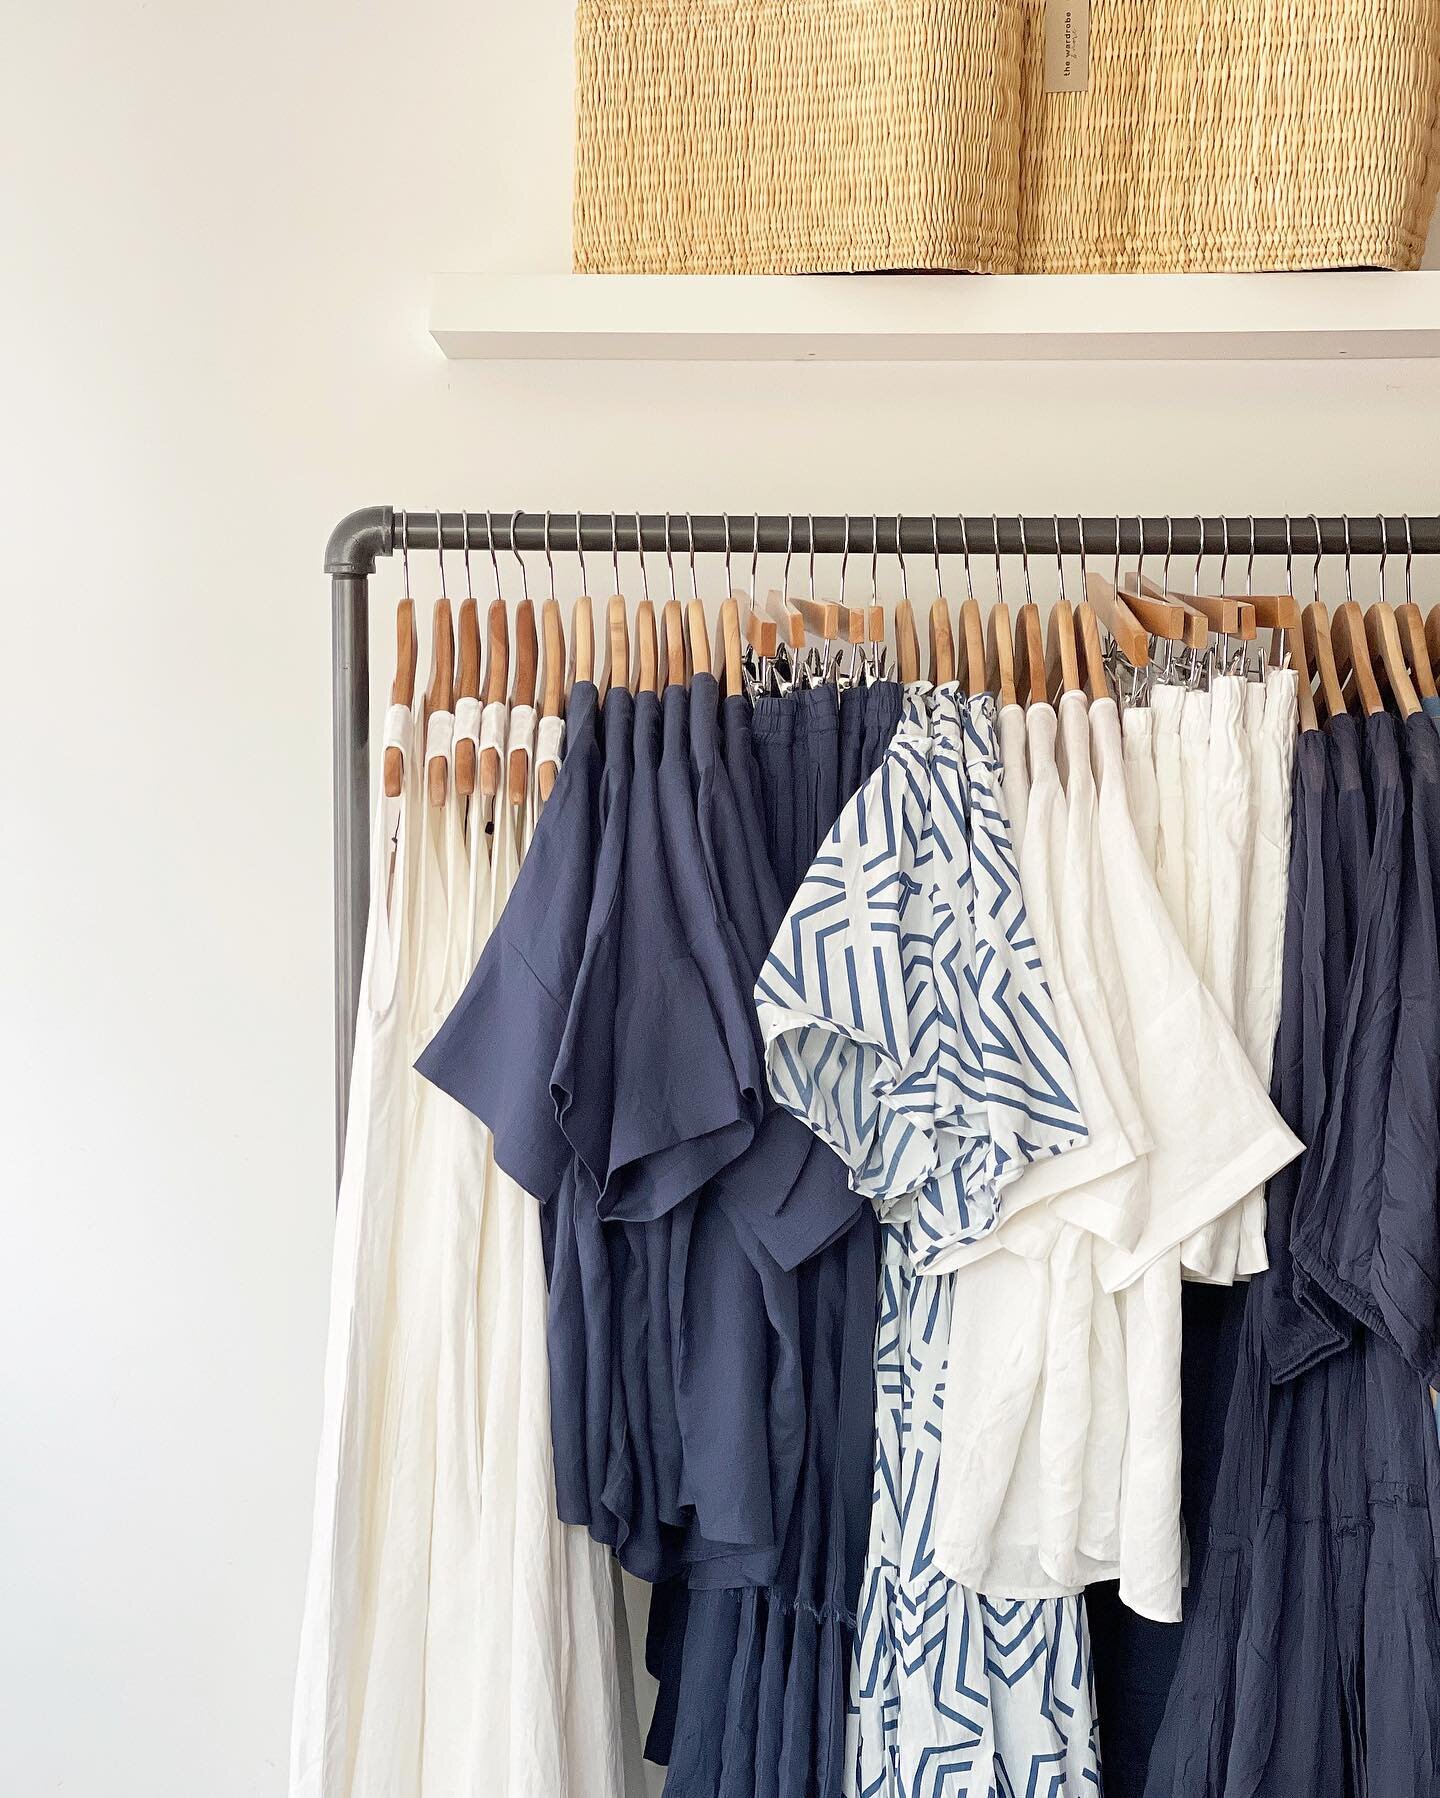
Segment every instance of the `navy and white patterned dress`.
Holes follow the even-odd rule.
[[[912,687],[887,759],[841,816],[795,899],[755,988],[773,1094],[842,1154],[884,1221],[882,1285],[875,1358],[877,1405],[874,1496],[849,1701],[845,1791],[894,1798],[977,1798],[1042,1791],[1049,1798],[1090,1798],[1099,1791],[1099,1763],[1083,1597],[1019,1602],[954,1586],[935,1565],[931,1538],[955,1276],[923,1271],[945,1249],[993,1229],[1005,1187],[1030,1161],[1064,1152],[1086,1139],[1071,1072],[1026,916],[1001,795],[992,700]]]

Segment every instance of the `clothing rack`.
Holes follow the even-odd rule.
[[[377,558],[402,548],[413,550],[601,551],[715,554],[887,555],[1052,556],[1284,556],[1298,561],[1319,556],[1440,555],[1440,517],[1146,517],[779,515],[556,513],[407,513],[392,507],[370,507],[351,513],[336,526],[326,547],[325,568],[331,578],[335,925],[335,1023],[337,1169],[342,1149],[369,896],[370,710],[367,597]]]

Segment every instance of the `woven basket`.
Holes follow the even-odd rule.
[[[769,273],[895,269],[1010,270],[1016,267],[1020,93],[1026,0],[580,0],[577,21],[578,124],[573,255],[579,271],[646,273]]]
[[[574,266],[588,272],[749,273],[898,269],[1049,272],[1188,271],[1418,265],[1440,177],[1440,0],[1092,0],[1090,87],[1075,95],[1043,92],[1043,0],[578,0]]]
[[[1429,0],[1091,0],[1090,83],[1085,93],[1043,92],[1043,0],[1029,0],[1020,190],[1019,269],[1024,272],[1223,271],[1376,266],[1407,270],[1420,263],[1440,171],[1440,3]]]

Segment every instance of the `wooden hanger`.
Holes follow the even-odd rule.
[[[1039,607],[1034,601],[1027,601],[1020,607],[1015,619],[1015,675],[1019,702],[1027,706],[1048,703],[1049,689],[1047,680],[1045,647]]]
[[[566,650],[561,610],[554,596],[546,601],[542,610],[543,676],[539,711],[542,717],[559,717],[563,715],[566,702]],[[540,768],[538,775],[539,797],[542,803],[550,797],[558,771],[554,763],[548,762]]]
[[[1083,676],[1083,686],[1088,698],[1094,701],[1112,696],[1106,669],[1097,613],[1089,600],[1084,598],[1074,608],[1074,628]]]
[[[714,643],[713,666],[724,696],[737,696],[743,692],[743,645],[740,620],[740,601],[732,594],[719,607]]]
[[[577,682],[594,682],[594,635],[592,602],[587,594],[582,593],[576,599],[572,608],[567,685],[571,691]]]
[[[608,601],[606,619],[606,658],[600,686],[602,694],[608,691],[613,684],[628,686],[630,663],[628,609],[625,599],[617,593]]]
[[[659,660],[655,613],[653,605],[648,597],[641,600],[636,610],[636,646],[632,689],[636,694],[647,693],[655,694],[659,692],[658,673]]]
[[[674,685],[685,686],[687,675],[683,609],[677,598],[664,603],[661,615],[661,661],[664,671],[664,684],[666,688]]]
[[[998,596],[991,608],[986,625],[986,648],[985,665],[987,685],[995,690],[1001,707],[1017,703],[1016,660],[1015,642],[1008,605]]]
[[[703,606],[697,597],[686,603],[685,609],[687,652],[692,673],[709,675],[712,671],[707,626]]]
[[[804,650],[806,623],[803,613],[803,602],[788,599],[782,591],[772,589],[767,596],[765,608],[766,617],[776,625],[777,643],[784,643],[796,657]]]
[[[800,621],[802,645],[807,630],[815,637],[823,641],[835,641],[848,640],[844,635],[849,625],[849,617],[838,602],[825,602],[806,597],[784,600],[778,592],[772,591],[768,599],[772,609],[777,603],[784,605],[787,611]]]
[[[1425,620],[1418,606],[1410,599],[1395,607],[1396,620],[1405,654],[1417,692],[1422,699],[1438,697],[1434,668],[1426,633]]]
[[[1333,642],[1329,612],[1323,602],[1317,599],[1307,604],[1302,611],[1302,639],[1308,662],[1315,670],[1327,718],[1342,716],[1347,709]]]
[[[1373,716],[1384,710],[1384,700],[1376,677],[1366,632],[1364,615],[1358,603],[1348,599],[1338,607],[1331,622],[1331,636],[1337,670],[1343,682],[1348,675],[1352,680],[1364,715]]]
[[[418,659],[418,645],[414,602],[408,595],[398,602],[396,618],[397,640],[396,670],[391,689],[391,704],[413,707]],[[385,750],[383,761],[383,783],[385,795],[391,799],[400,797],[404,788],[404,751],[397,745],[388,745]]]
[[[498,599],[490,603],[487,615],[488,660],[483,697],[485,706],[505,701],[509,679],[509,629],[507,608],[503,600]],[[493,799],[499,791],[501,776],[501,757],[498,749],[488,748],[481,751],[479,770],[479,789],[484,798]]]
[[[930,608],[928,628],[931,685],[936,687],[955,681],[955,647],[948,605],[943,596],[937,596]]]
[[[877,601],[864,607],[865,625],[864,643],[873,646],[883,646],[886,640],[886,619],[884,606]]]
[[[482,649],[478,616],[478,604],[472,592],[467,594],[458,613],[458,637],[459,647],[457,689],[457,699],[479,700],[482,668]],[[478,747],[468,736],[455,745],[455,775],[457,791],[466,798],[475,792],[478,774]]]
[[[1300,605],[1292,592],[1281,595],[1246,595],[1247,602],[1254,608],[1257,627],[1271,631],[1270,666],[1279,667],[1287,654],[1297,677],[1297,704],[1298,722],[1301,732],[1318,728],[1309,658],[1307,653]]]
[[[1149,633],[1136,615],[1131,603],[1109,579],[1087,567],[1084,580],[1085,600],[1127,660],[1136,668],[1146,667],[1149,662]],[[1183,613],[1173,620],[1175,628],[1184,630]]]
[[[913,608],[909,599],[902,599],[896,609],[895,620],[896,662],[898,679],[907,686],[920,680],[920,648]]]
[[[1202,613],[1214,633],[1226,635],[1244,642],[1251,642],[1255,639],[1257,620],[1254,604],[1248,599],[1229,596],[1207,596],[1191,593],[1184,602]]]
[[[1177,594],[1162,587],[1143,575],[1130,575],[1122,584],[1121,595],[1138,620],[1151,635],[1182,643],[1194,649],[1203,649],[1209,643],[1210,623],[1205,613]]]
[[[516,609],[515,645],[516,651],[510,700],[512,711],[517,706],[534,706],[537,688],[538,646],[533,603],[525,597]],[[508,796],[512,807],[525,801],[528,789],[530,766],[529,751],[518,747],[510,753],[508,764]]]
[[[960,603],[958,614],[958,634],[960,673],[968,697],[977,697],[988,691],[985,631],[978,601],[971,595]]]
[[[1395,609],[1385,599],[1376,599],[1364,612],[1364,629],[1372,664],[1382,672],[1398,709],[1404,718],[1420,714],[1424,710],[1407,662]]]
[[[425,722],[436,712],[453,712],[455,655],[454,622],[449,599],[443,598],[435,603],[432,626],[432,672],[425,703]],[[448,761],[444,755],[436,755],[427,761],[427,790],[432,807],[442,807],[445,802],[448,784]]]
[[[1045,663],[1048,690],[1063,693],[1083,691],[1074,613],[1069,601],[1061,595],[1052,605],[1047,625]]]
[[[775,619],[765,616],[751,603],[745,616],[746,641],[756,655],[767,660],[774,657],[779,641],[779,627]]]

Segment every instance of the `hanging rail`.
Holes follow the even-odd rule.
[[[441,513],[408,513],[407,536],[410,550],[460,549],[483,550],[608,550],[694,550],[697,554],[750,553],[757,543],[760,553],[858,553],[946,555],[1129,555],[1283,556],[1440,554],[1440,517],[1144,517],[960,516],[782,515],[753,515],[564,513]],[[378,558],[398,549],[397,508],[371,507],[350,514],[332,531],[324,558],[332,589],[335,944],[336,1166],[341,1156],[368,907],[370,778],[369,755],[368,584]]]

